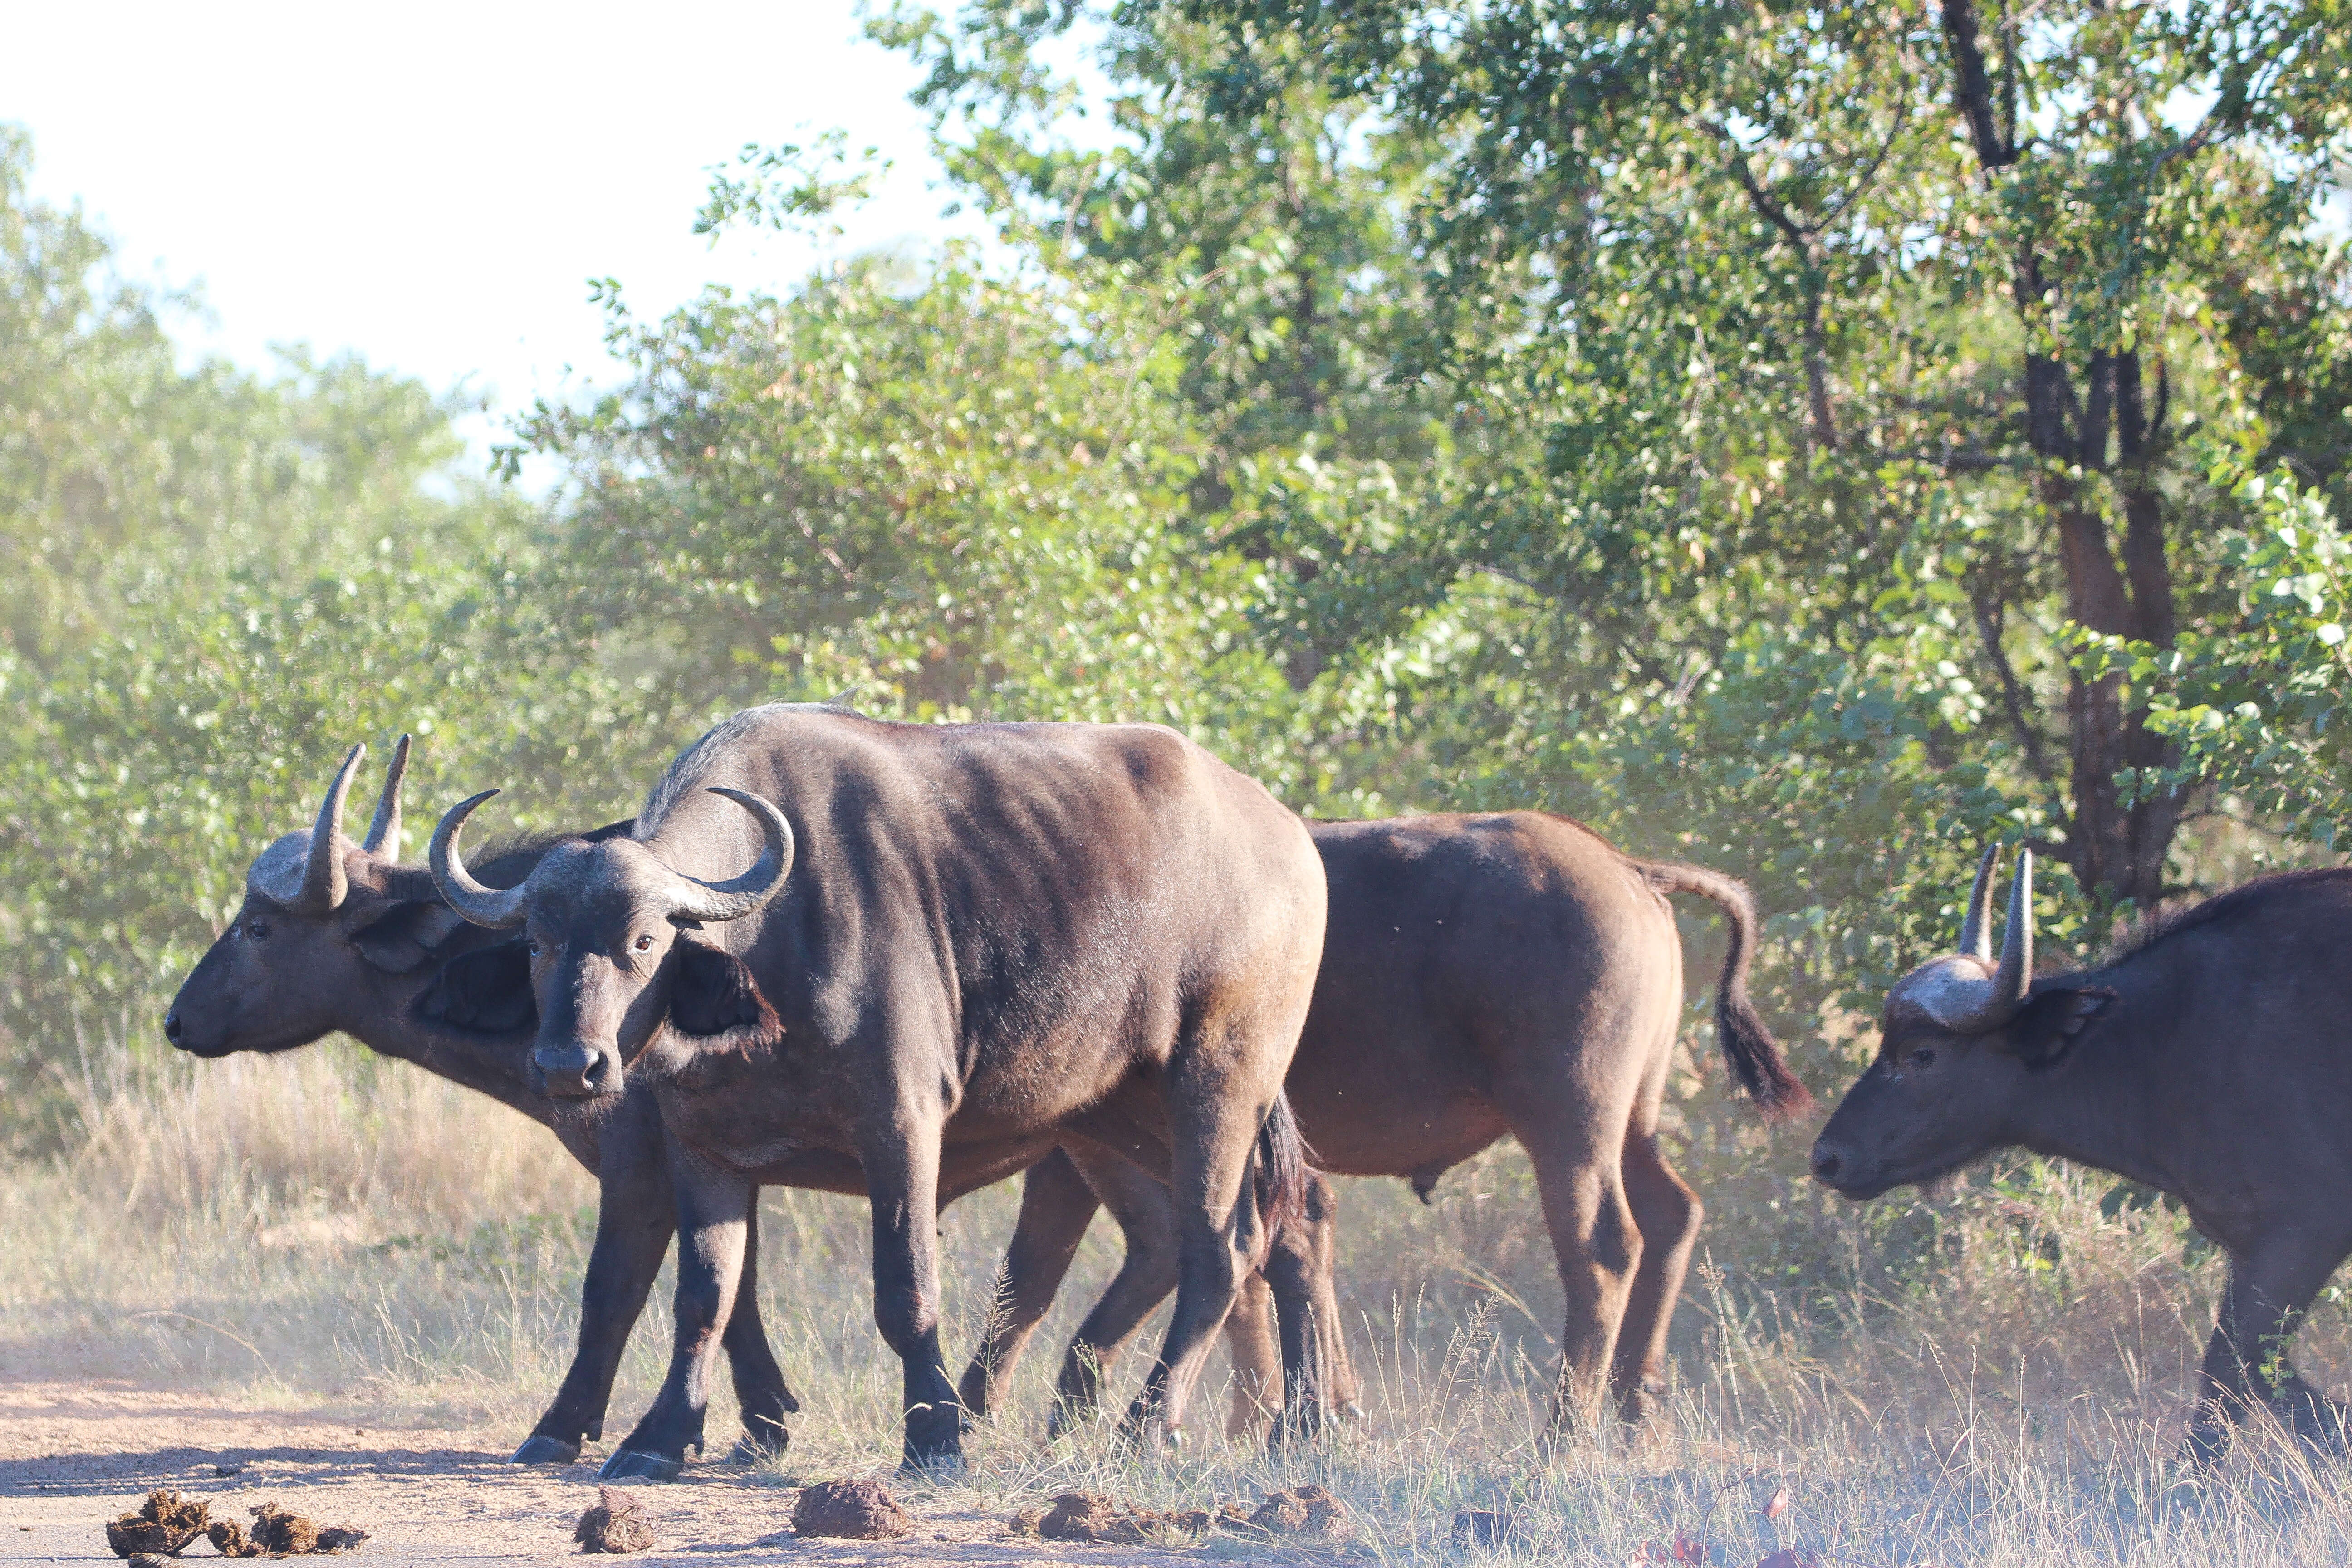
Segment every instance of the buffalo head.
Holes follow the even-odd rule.
[[[732,788],[711,789],[751,814],[763,844],[755,864],[733,879],[709,883],[674,869],[650,845],[628,838],[558,846],[513,889],[483,887],[467,873],[457,843],[466,818],[498,791],[484,792],[451,808],[432,835],[428,861],[443,896],[464,919],[489,928],[523,927],[541,1023],[530,1069],[533,1089],[559,1099],[586,1100],[621,1092],[625,1072],[667,1026],[690,1038],[769,1037],[775,1029],[775,1016],[740,961],[715,946],[682,939],[705,924],[739,920],[758,910],[783,889],[794,855],[793,831],[779,808],[764,799]]]
[[[2033,1068],[2046,1063],[2099,1001],[2093,993],[2054,988],[2037,993],[2032,982],[2032,853],[2022,850],[2011,892],[2003,944],[1997,962],[1992,952],[1990,910],[1999,845],[1985,851],[1969,894],[1958,952],[1923,963],[1894,985],[1885,1003],[1879,1055],[1844,1097],[1814,1144],[1811,1167],[1818,1179],[1847,1197],[1866,1200],[1896,1185],[1931,1181],[2007,1142],[2021,1099],[2034,1092]]]
[[[354,745],[337,772],[312,826],[271,843],[248,870],[245,897],[234,918],[186,978],[166,1014],[163,1031],[173,1047],[212,1058],[240,1050],[277,1051],[306,1044],[342,1026],[352,999],[368,993],[375,977],[415,971],[463,924],[438,901],[401,896],[390,887],[401,834],[400,792],[411,748],[408,736],[398,743],[365,838],[356,846],[341,833],[345,799],[366,747]]]

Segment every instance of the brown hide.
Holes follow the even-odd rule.
[[[1411,1177],[1425,1196],[1444,1171],[1510,1132],[1530,1151],[1569,1301],[1562,1370],[1562,1410],[1607,1394],[1628,1418],[1641,1415],[1662,1368],[1665,1332],[1700,1216],[1699,1203],[1663,1158],[1656,1124],[1682,1005],[1681,948],[1666,892],[1696,891],[1724,907],[1733,932],[1718,996],[1718,1036],[1736,1079],[1781,1112],[1802,1107],[1804,1097],[1748,1002],[1742,980],[1755,932],[1745,890],[1702,868],[1633,860],[1578,823],[1545,813],[1310,824],[1330,889],[1326,945],[1311,1010],[1286,1087],[1316,1164],[1327,1172]],[[1038,1166],[1006,1266],[1005,1311],[963,1381],[966,1400],[985,1408],[1041,1317],[1098,1195],[1129,1235],[1130,1261],[1073,1347],[1060,1385],[1066,1404],[1090,1403],[1099,1373],[1164,1292],[1166,1267],[1135,1251],[1153,1236],[1150,1189],[1079,1158],[1092,1192]],[[1297,1298],[1309,1296],[1320,1380],[1344,1401],[1353,1380],[1332,1322],[1328,1222],[1287,1247]],[[1294,1383],[1307,1347],[1294,1331],[1285,1340]]]

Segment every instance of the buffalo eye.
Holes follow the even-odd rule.
[[[634,951],[640,952],[650,952],[654,945],[654,937],[649,934],[639,934],[632,943]]]
[[[1932,1066],[1935,1059],[1935,1051],[1928,1047],[1923,1047],[1911,1052],[1906,1065],[1912,1068],[1925,1068]]]
[[[535,940],[527,941],[526,946],[528,956],[532,959],[537,959],[541,954],[541,944]]]
[[[269,932],[269,928],[266,921],[256,921],[248,923],[245,931],[248,940],[256,942],[266,940]]]

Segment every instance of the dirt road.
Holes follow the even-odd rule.
[[[110,1562],[102,1521],[138,1506],[154,1487],[203,1495],[216,1515],[246,1521],[248,1508],[266,1501],[372,1535],[351,1557],[318,1560],[365,1564],[520,1564],[574,1556],[573,1522],[595,1497],[593,1464],[520,1470],[502,1462],[513,1434],[367,1426],[291,1411],[233,1408],[190,1396],[113,1384],[0,1383],[0,1562]],[[628,1562],[706,1565],[798,1562],[830,1568],[913,1568],[913,1564],[1051,1564],[1081,1561],[1103,1568],[1153,1568],[1189,1560],[1176,1553],[1108,1547],[1061,1548],[1013,1536],[971,1496],[946,1489],[906,1498],[919,1524],[914,1535],[887,1542],[807,1541],[790,1531],[793,1489],[726,1464],[695,1464],[681,1483],[637,1489],[656,1518],[657,1546]],[[213,1554],[201,1541],[186,1554],[193,1563]]]

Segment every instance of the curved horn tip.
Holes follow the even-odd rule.
[[[457,843],[467,818],[483,804],[501,792],[496,788],[479,793],[450,808],[436,826],[428,847],[428,864],[436,886],[454,911],[474,924],[499,930],[522,922],[528,885],[509,889],[492,889],[478,882],[465,868]]]
[[[757,795],[730,787],[706,785],[706,792],[727,798],[749,811],[761,824],[763,843],[761,855],[751,868],[739,877],[714,883],[671,870],[677,882],[672,917],[715,923],[742,918],[759,910],[782,889],[795,858],[795,838],[789,821],[775,804]]]

